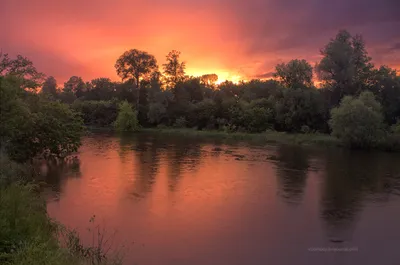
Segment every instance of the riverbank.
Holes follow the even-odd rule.
[[[186,128],[144,128],[139,131],[142,132],[148,132],[169,135],[180,135],[186,137],[197,137],[221,139],[228,140],[247,141],[260,143],[281,144],[311,145],[334,146],[342,146],[342,143],[338,139],[327,134],[314,133],[306,134],[291,134],[283,132],[269,131],[262,133],[227,132],[219,131],[198,130]]]
[[[105,248],[109,246],[99,245],[85,246],[82,242],[77,232],[69,229],[49,217],[47,213],[46,204],[44,200],[40,195],[40,186],[34,183],[32,179],[34,172],[28,164],[18,164],[7,159],[2,155],[0,158],[0,264],[17,265],[40,265],[44,264],[59,265],[68,265],[72,264],[83,265],[89,264],[96,265],[116,265],[121,264],[119,257],[107,255]],[[97,234],[98,237],[102,235]]]
[[[261,133],[231,132],[227,132],[214,130],[199,130],[188,128],[183,128],[164,127],[160,128],[140,128],[137,133],[154,133],[164,135],[213,139],[231,141],[240,141],[249,142],[257,144],[279,144],[315,146],[330,147],[340,147],[352,149],[364,149],[359,147],[346,146],[342,141],[335,137],[328,134],[316,133],[292,133],[273,131],[268,131]],[[400,152],[400,134],[388,134],[386,138],[385,138],[374,147],[364,148],[373,150],[391,152]],[[113,127],[87,127],[88,132],[114,132]]]

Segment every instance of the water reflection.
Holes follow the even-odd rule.
[[[200,163],[201,157],[201,145],[196,143],[191,143],[187,141],[174,141],[172,145],[169,146],[168,152],[166,157],[168,165],[167,175],[168,177],[168,187],[170,192],[176,191],[179,182],[183,176],[183,172],[195,172]]]
[[[384,244],[389,237],[392,243],[400,244],[400,232],[397,227],[400,220],[400,196],[400,156],[395,154],[359,152],[340,150],[311,149],[297,146],[253,147],[238,143],[232,144],[218,143],[190,138],[146,134],[123,137],[104,135],[95,135],[84,140],[77,163],[53,166],[46,169],[46,180],[62,195],[59,200],[48,206],[51,215],[75,227],[84,222],[93,214],[107,218],[124,234],[120,236],[128,241],[137,241],[146,245],[130,256],[128,264],[137,263],[146,265],[161,264],[247,264],[298,264],[320,264],[337,265],[337,260],[330,262],[328,253],[317,257],[305,251],[308,247],[343,244],[362,245],[367,249],[374,249],[373,241],[365,243],[365,237],[373,236],[373,231],[379,231],[380,236],[375,236],[377,244]],[[340,264],[375,264],[354,261],[369,254],[368,250],[361,252],[352,260],[343,259]],[[397,255],[397,250],[389,251],[385,250],[392,259]],[[390,217],[385,220],[375,218],[384,214]]]
[[[44,182],[51,189],[48,192],[49,199],[51,198],[58,201],[59,197],[58,194],[62,192],[63,187],[69,178],[77,178],[81,177],[80,161],[77,157],[73,157],[66,160],[60,161],[62,160],[56,161],[57,160],[49,161],[41,161],[37,166],[39,170],[40,175],[38,177],[38,181]]]
[[[400,180],[400,167],[398,155],[393,154],[360,152],[344,150],[337,150],[333,152],[328,152],[324,160],[326,164],[325,169],[325,178],[322,186],[321,211],[321,216],[325,222],[328,235],[333,241],[344,241],[350,239],[360,212],[367,201],[382,202],[388,201],[391,195],[396,194]]]
[[[298,204],[301,202],[306,184],[309,165],[309,153],[303,148],[299,146],[288,146],[282,145],[277,148],[275,160],[276,168],[276,172],[278,187],[280,196],[287,202],[291,204]]]

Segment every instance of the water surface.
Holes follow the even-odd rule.
[[[391,265],[400,264],[400,156],[395,154],[341,150],[336,149],[330,150],[288,146],[252,146],[241,143],[225,143],[159,135],[137,135],[129,137],[120,137],[103,134],[96,134],[85,138],[75,162],[46,169],[48,181],[53,187],[48,196],[48,209],[50,216],[73,228],[77,228],[88,243],[92,236],[87,230],[91,216],[96,215],[96,222],[113,235],[113,246],[124,246],[126,264],[152,265],[158,264],[191,265],[218,264],[222,265],[263,264],[290,265],[294,264],[323,265]]]

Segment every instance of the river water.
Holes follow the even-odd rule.
[[[257,146],[236,142],[228,143],[190,138],[152,134],[140,134],[129,137],[121,137],[105,134],[94,134],[85,138],[75,161],[55,167],[44,168],[46,180],[52,187],[47,195],[48,211],[51,217],[79,231],[86,242],[90,242],[94,233],[86,230],[95,224],[88,222],[95,214],[95,222],[110,239],[107,244],[123,253],[125,264],[154,265],[202,265],[206,264],[229,265],[256,264],[289,265],[303,264],[308,265],[400,265],[400,156],[396,154],[278,145]]]

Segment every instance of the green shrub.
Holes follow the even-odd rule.
[[[246,131],[254,133],[257,132],[262,132],[272,128],[273,126],[273,110],[269,108],[265,108],[257,105],[249,104],[244,111],[243,115],[243,119],[244,121],[243,126],[246,130]]]
[[[301,128],[301,132],[304,134],[310,133],[310,130],[309,126],[305,125],[304,124]]]
[[[36,259],[42,258],[33,253],[31,242],[38,247],[42,247],[46,244],[46,248],[53,248],[57,246],[56,241],[52,238],[53,228],[46,214],[46,207],[44,203],[33,190],[35,186],[29,185],[25,186],[21,186],[17,184],[12,184],[5,187],[0,188],[0,236],[1,240],[0,251],[0,263],[4,262],[12,264],[28,264],[29,259],[32,263]]]
[[[391,132],[397,135],[400,135],[400,120],[398,121],[397,122],[397,123],[391,126]]]
[[[329,122],[332,130],[332,134],[340,139],[346,144],[351,146],[364,148],[375,146],[384,139],[383,120],[380,103],[375,100],[374,95],[370,92],[362,92],[358,98],[354,98],[350,96],[344,97],[339,106],[331,110],[331,118]]]
[[[187,121],[185,117],[181,117],[177,118],[173,126],[176,128],[185,128],[187,124]]]
[[[114,125],[117,130],[121,132],[125,131],[136,131],[139,129],[139,125],[137,117],[137,112],[132,109],[132,105],[130,104],[126,101],[125,101],[120,104],[119,109],[118,115]]]
[[[4,154],[0,152],[0,187],[5,187],[14,183],[24,183],[28,182],[32,178],[34,171],[33,166],[29,164],[22,164],[12,161]]]
[[[77,232],[66,228],[52,221],[47,215],[45,203],[37,191],[35,186],[30,184],[24,185],[14,183],[0,189],[0,264],[15,265],[67,265],[74,264],[81,265],[85,264],[100,265],[115,265],[123,263],[116,252],[110,252],[110,245],[109,238],[105,238],[105,231],[96,226],[88,231],[93,233],[93,237],[96,241],[91,246],[87,246],[82,243]]]

